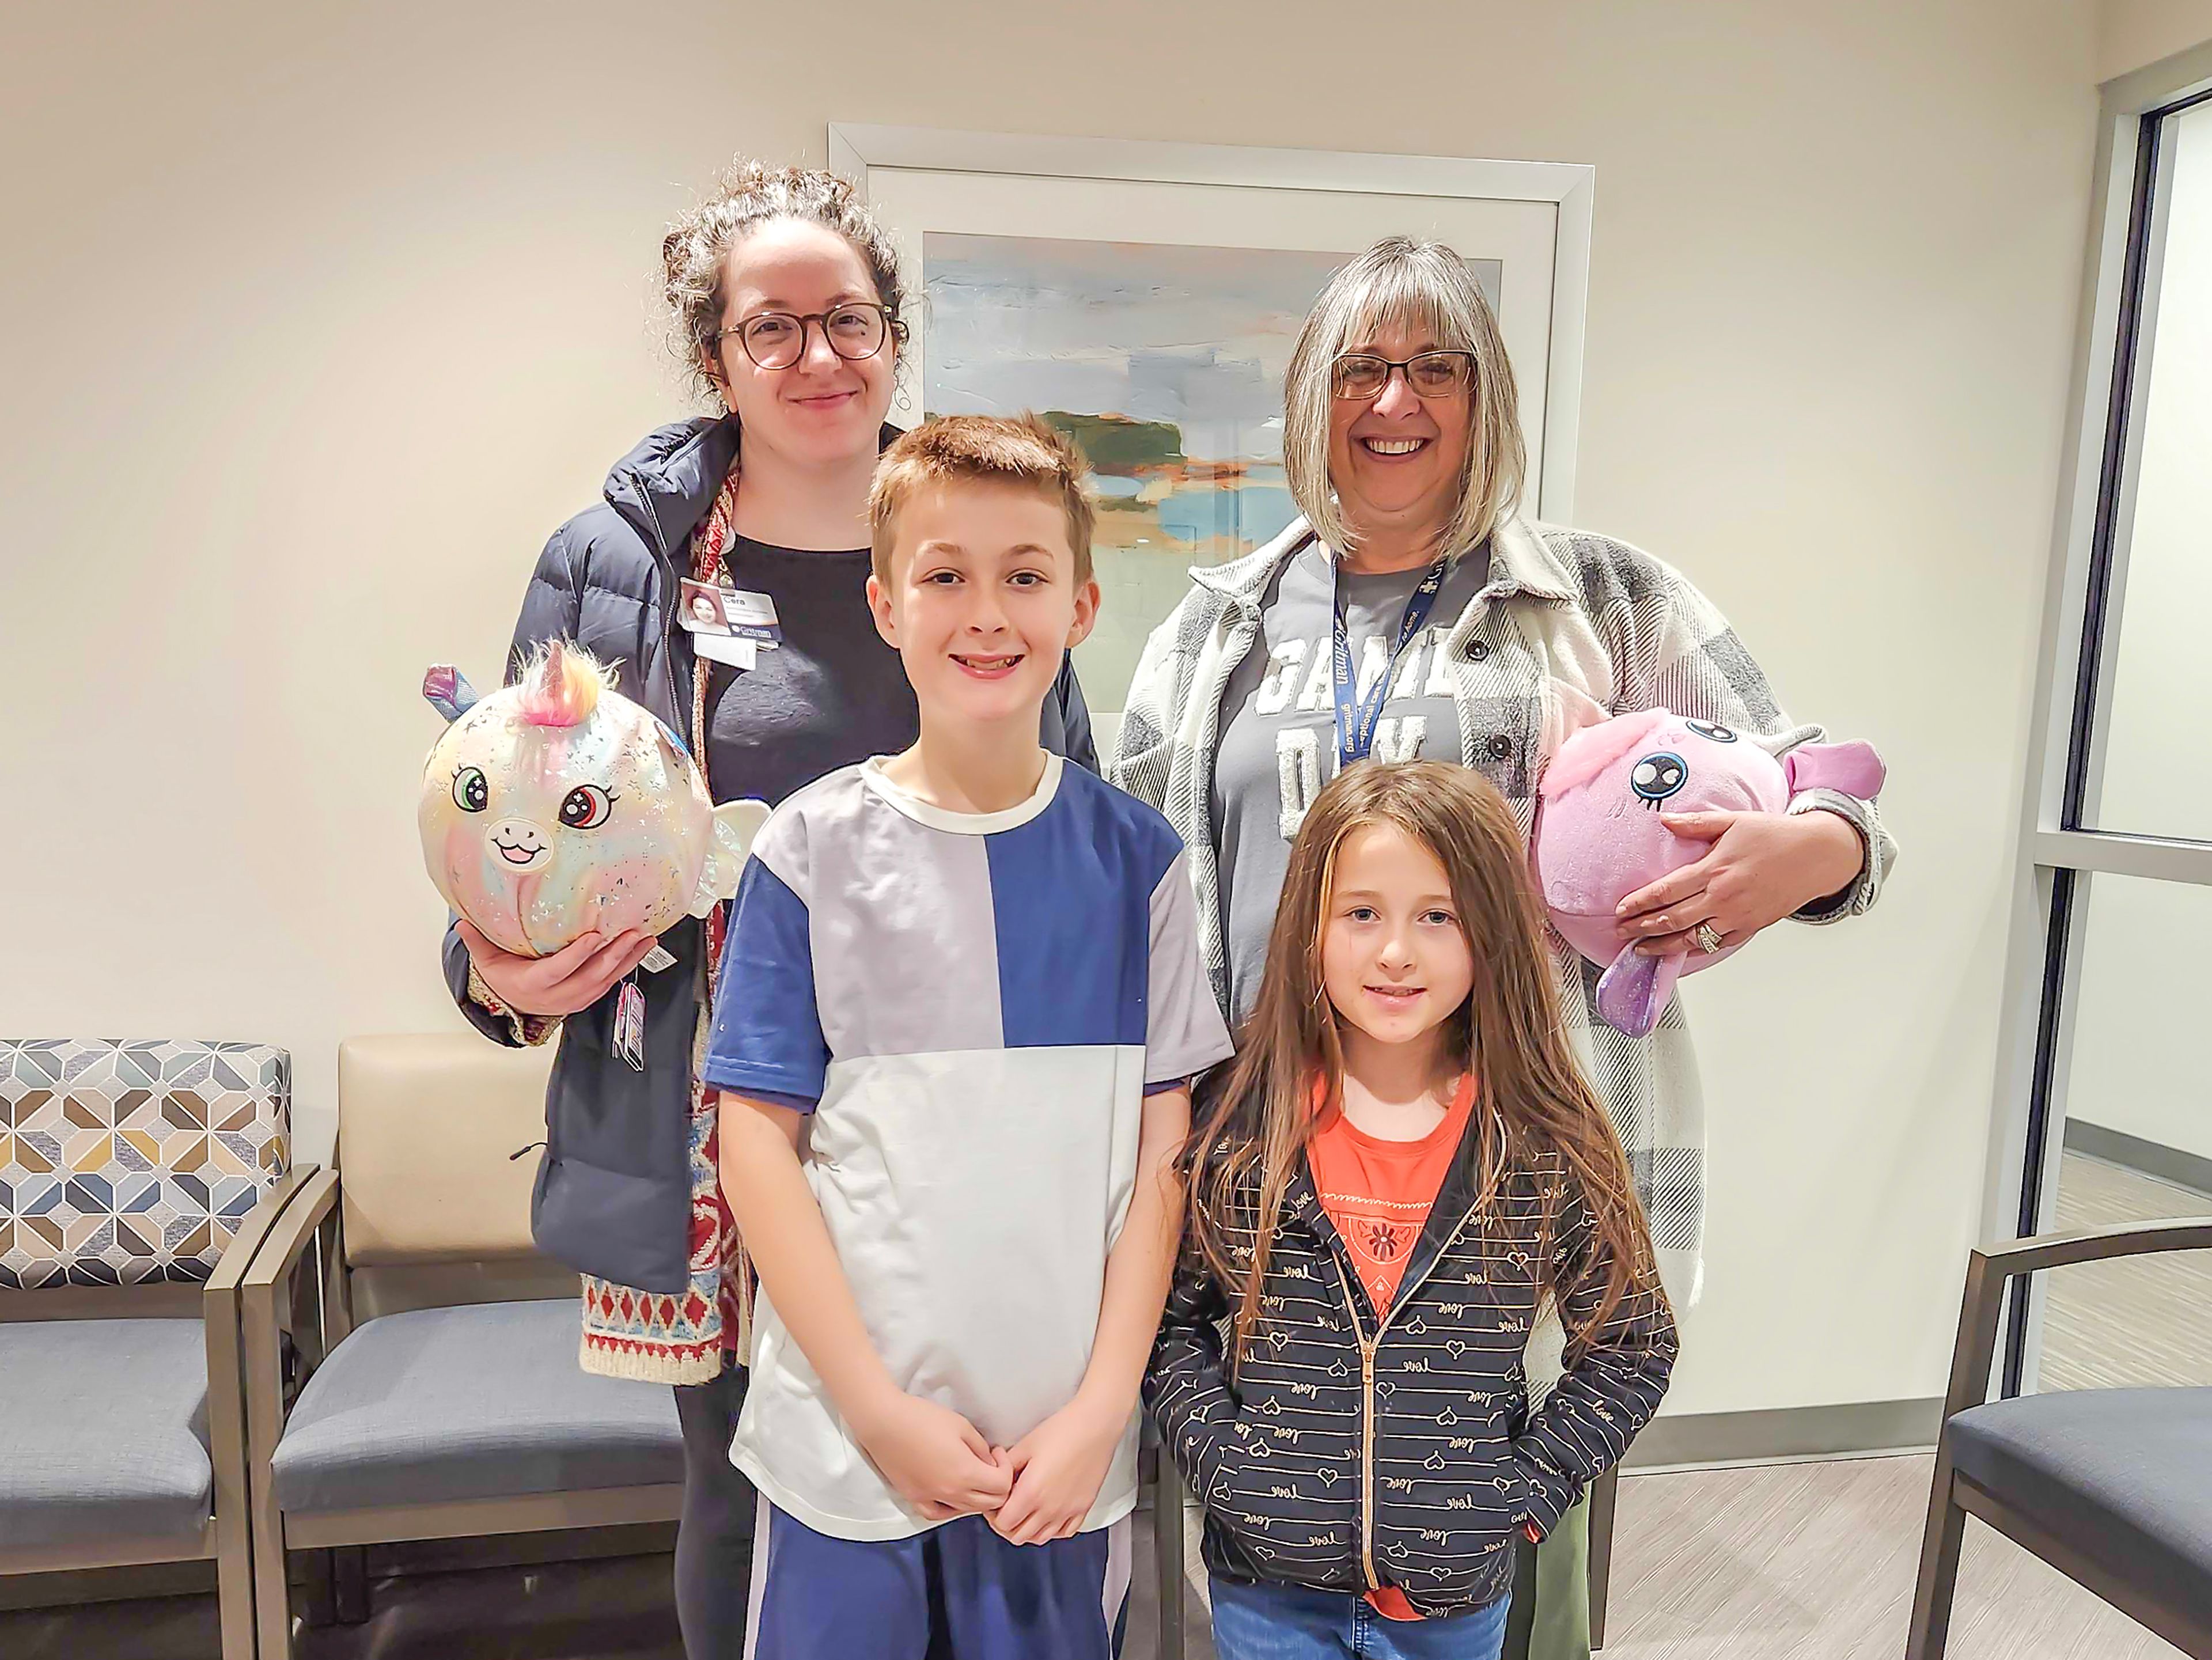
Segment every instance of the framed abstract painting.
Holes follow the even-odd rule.
[[[897,421],[937,413],[1036,411],[1077,439],[1092,464],[1101,507],[1093,550],[1104,600],[1097,629],[1077,655],[1086,694],[1109,736],[1146,635],[1187,591],[1191,567],[1231,560],[1264,544],[1295,516],[1281,466],[1281,381],[1295,334],[1318,290],[1348,257],[1393,232],[1440,238],[1470,260],[1496,310],[1520,387],[1532,512],[1560,520],[1571,513],[1593,170],[1586,166],[953,132],[836,124],[830,130],[831,167],[861,185],[896,243],[908,284],[919,291]]]

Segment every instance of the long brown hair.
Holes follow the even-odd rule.
[[[1341,1101],[1342,1050],[1336,1016],[1322,986],[1322,951],[1337,853],[1351,833],[1367,826],[1390,824],[1430,852],[1446,873],[1458,921],[1471,946],[1474,972],[1469,998],[1448,1020],[1449,1054],[1474,1077],[1478,1106],[1457,1158],[1483,1209],[1498,1204],[1509,1174],[1561,1167],[1578,1190],[1607,1268],[1603,1297],[1568,1329],[1570,1345],[1587,1343],[1632,1294],[1663,1296],[1630,1169],[1607,1115],[1574,1061],[1565,1032],[1555,972],[1517,824],[1498,792],[1474,770],[1435,762],[1363,763],[1346,769],[1314,800],[1292,845],[1257,1003],[1240,1032],[1237,1059],[1186,1146],[1193,1242],[1235,1304],[1233,1354],[1255,1335],[1270,1247],[1289,1186],[1316,1122],[1313,1079],[1322,1079],[1327,1104]],[[1560,1287],[1547,1284],[1562,1184],[1546,1183],[1540,1289],[1565,1312]]]

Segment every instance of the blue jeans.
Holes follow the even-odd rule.
[[[1388,1619],[1360,1596],[1289,1585],[1247,1585],[1215,1578],[1211,1580],[1213,1640],[1218,1660],[1499,1660],[1510,1597],[1502,1596],[1485,1607],[1451,1617],[1409,1621]]]

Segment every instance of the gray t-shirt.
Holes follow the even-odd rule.
[[[1226,682],[1213,781],[1213,820],[1220,833],[1219,886],[1233,1018],[1241,1022],[1256,1000],[1290,846],[1310,802],[1337,770],[1332,669],[1332,617],[1336,578],[1335,564],[1316,539],[1285,563],[1263,597],[1261,635]],[[1484,584],[1489,562],[1480,549],[1456,562],[1446,576],[1425,627],[1397,660],[1370,753],[1377,760],[1461,758],[1458,719],[1441,660],[1442,642]],[[1426,571],[1344,576],[1345,610],[1360,693],[1369,693],[1383,673],[1409,599]]]

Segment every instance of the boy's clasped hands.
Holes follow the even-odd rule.
[[[1092,1506],[1127,1428],[1133,1401],[1114,1405],[1083,1391],[1011,1448],[996,1448],[959,1412],[885,1384],[883,1395],[848,1420],[854,1434],[885,1479],[933,1523],[969,1514],[982,1515],[999,1535],[1015,1544],[1037,1544],[1075,1535]]]

